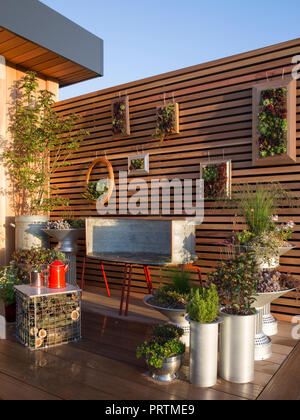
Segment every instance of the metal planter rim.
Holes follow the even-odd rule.
[[[219,312],[222,317],[247,317],[256,316],[258,312],[257,309],[255,313],[246,315],[240,314],[229,314],[223,311],[226,309],[224,307],[220,309]]]
[[[203,323],[191,320],[189,316],[189,315],[185,317],[186,320],[191,323],[202,325],[209,325],[220,324],[224,322],[225,321],[221,318],[223,317],[217,317],[215,321],[211,322],[205,322],[207,323],[203,322]]]
[[[161,307],[148,303],[148,300],[153,297],[155,297],[151,294],[149,295],[147,295],[143,300],[146,305],[152,308],[160,310],[174,312],[174,313],[178,313],[183,312],[181,313],[186,313],[186,309],[176,309]]]

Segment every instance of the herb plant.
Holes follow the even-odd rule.
[[[183,335],[184,331],[178,327],[166,324],[168,325],[162,325],[154,328],[152,337],[151,337],[150,341],[144,343],[137,347],[136,351],[136,355],[139,360],[142,357],[144,357],[149,365],[155,368],[161,368],[163,364],[163,360],[175,356],[184,354],[185,350],[185,344],[179,341],[179,338]]]
[[[259,143],[259,154],[261,158],[283,154],[287,152],[287,88],[278,88],[276,89],[268,89],[261,92],[260,111],[258,121]]]
[[[76,129],[76,134],[69,135],[70,132],[75,133],[74,129],[79,120],[78,116],[73,114],[63,117],[56,113],[53,107],[55,102],[53,94],[45,90],[38,90],[38,81],[35,72],[29,72],[18,82],[15,107],[8,130],[13,138],[3,156],[10,175],[14,190],[13,196],[13,204],[16,215],[23,215],[44,214],[59,206],[68,204],[68,200],[60,196],[57,188],[50,185],[51,176],[60,168],[67,166],[71,155],[78,150],[82,139],[89,134],[86,130]]]
[[[217,317],[219,308],[219,297],[216,288],[215,284],[211,284],[209,288],[202,287],[198,288],[192,289],[191,293],[191,297],[189,302],[187,306],[187,312],[191,320],[196,322],[203,323],[211,323],[215,321]]]

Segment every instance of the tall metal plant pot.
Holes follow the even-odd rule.
[[[217,382],[218,352],[218,325],[224,321],[219,317],[214,323],[201,323],[193,321],[188,317],[187,318],[190,324],[190,381],[193,385],[204,388],[214,386]]]
[[[55,229],[45,229],[44,232],[51,237],[57,240],[58,242],[56,249],[66,254],[67,263],[69,264],[69,268],[66,274],[66,282],[72,285],[77,286],[77,268],[76,255],[78,252],[78,246],[77,242],[78,240],[85,230],[86,229],[67,229],[63,230]]]
[[[162,314],[167,318],[169,319],[170,323],[179,327],[183,329],[184,330],[184,334],[181,340],[188,348],[190,345],[190,325],[188,321],[186,320],[186,316],[187,314],[185,309],[172,309],[164,308],[157,306],[154,305],[148,302],[152,297],[153,299],[153,295],[147,295],[143,300],[145,304],[149,307],[158,311]]]
[[[147,365],[150,371],[151,377],[156,380],[166,382],[172,381],[178,377],[178,373],[181,367],[182,361],[182,355],[178,355],[167,359],[163,359],[163,363],[161,368],[155,368],[150,365],[146,360]]]
[[[227,381],[235,383],[248,383],[254,380],[254,344],[255,326],[256,314],[245,316],[227,314],[222,309],[220,313],[223,318],[223,323],[221,324],[220,345],[220,367],[219,372],[221,377]]]
[[[43,231],[47,225],[49,218],[48,216],[41,216],[37,215],[35,216],[15,216],[15,225],[13,225],[15,228],[15,249],[19,251],[20,250],[28,250],[37,247],[49,248],[49,239],[47,235]]]

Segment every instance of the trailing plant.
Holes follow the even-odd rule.
[[[255,313],[255,311],[252,307],[252,304],[256,301],[255,296],[257,293],[257,287],[259,279],[258,270],[255,262],[249,253],[244,253],[236,254],[230,259],[221,263],[216,270],[208,274],[208,284],[215,284],[219,295],[221,304],[225,307],[225,311],[230,314],[241,315],[249,315]]]
[[[15,295],[14,286],[22,284],[22,280],[19,275],[18,270],[13,264],[9,266],[5,267],[0,270],[0,298],[4,303],[7,306],[13,305],[15,302]]]
[[[170,284],[165,285],[161,287],[153,293],[153,298],[149,299],[149,303],[158,306],[165,308],[172,309],[184,309],[188,301],[190,294],[191,287],[190,282],[190,273],[186,271],[176,270],[169,270],[168,277]]]
[[[191,293],[191,297],[189,302],[187,306],[187,313],[189,314],[189,318],[193,321],[201,323],[210,323],[214,322],[217,318],[218,313],[219,309],[219,298],[217,290],[215,284],[211,284],[209,288],[202,287],[198,288],[192,289]]]
[[[287,88],[274,88],[272,89],[268,89],[261,92],[260,109],[258,120],[259,144],[259,154],[261,158],[283,154],[287,152]]]
[[[113,117],[112,118],[112,126],[113,134],[116,135],[121,135],[119,134],[125,135],[126,133],[126,105],[124,101],[124,99],[120,98],[121,99],[113,103],[112,108]]]
[[[176,132],[176,103],[169,103],[162,106],[157,109],[157,119],[156,128],[154,134],[154,138],[159,140],[162,142],[167,136]]]
[[[10,175],[14,190],[12,195],[15,214],[20,215],[44,214],[59,206],[68,204],[68,200],[60,196],[58,188],[50,185],[51,176],[59,169],[68,165],[70,157],[78,150],[82,139],[88,135],[88,131],[75,128],[79,120],[78,116],[73,114],[66,116],[59,115],[53,108],[55,102],[53,94],[46,90],[38,90],[38,81],[35,72],[28,72],[17,84],[16,100],[8,129],[12,137],[12,141],[7,148],[4,154],[7,169]]]
[[[161,325],[154,328],[151,339],[138,346],[136,350],[136,355],[139,360],[142,357],[144,357],[149,365],[155,368],[161,368],[163,364],[163,360],[175,356],[181,355],[185,353],[185,344],[179,341],[179,338],[183,335],[184,331],[176,326],[166,325]]]
[[[35,270],[38,271],[51,264],[56,260],[62,261],[62,262],[66,260],[66,256],[63,252],[42,248],[33,248],[29,250],[16,251],[13,255],[13,261],[20,266],[30,272]]]
[[[96,201],[109,190],[109,188],[107,184],[102,184],[98,181],[92,181],[94,182],[90,182],[87,187],[85,193],[84,191],[83,198],[85,198],[87,200]]]
[[[204,181],[204,198],[208,200],[215,200],[223,196],[227,196],[227,166],[226,162],[224,162],[219,164],[215,163],[209,164],[203,167],[202,172],[202,178]]]

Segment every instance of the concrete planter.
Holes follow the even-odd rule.
[[[188,317],[187,318],[190,324],[190,383],[202,388],[214,386],[217,382],[218,352],[218,325],[224,321],[219,317],[214,323],[201,323],[193,321]]]
[[[34,216],[16,216],[15,221],[15,248],[17,251],[22,250],[28,250],[34,248],[40,247],[47,248],[49,247],[49,240],[47,235],[43,231],[46,227],[49,220],[49,216],[32,215]]]
[[[220,313],[223,318],[223,323],[221,324],[220,347],[220,376],[227,381],[235,383],[248,383],[254,380],[254,342],[255,330],[256,314],[244,316],[227,314],[222,309]]]

